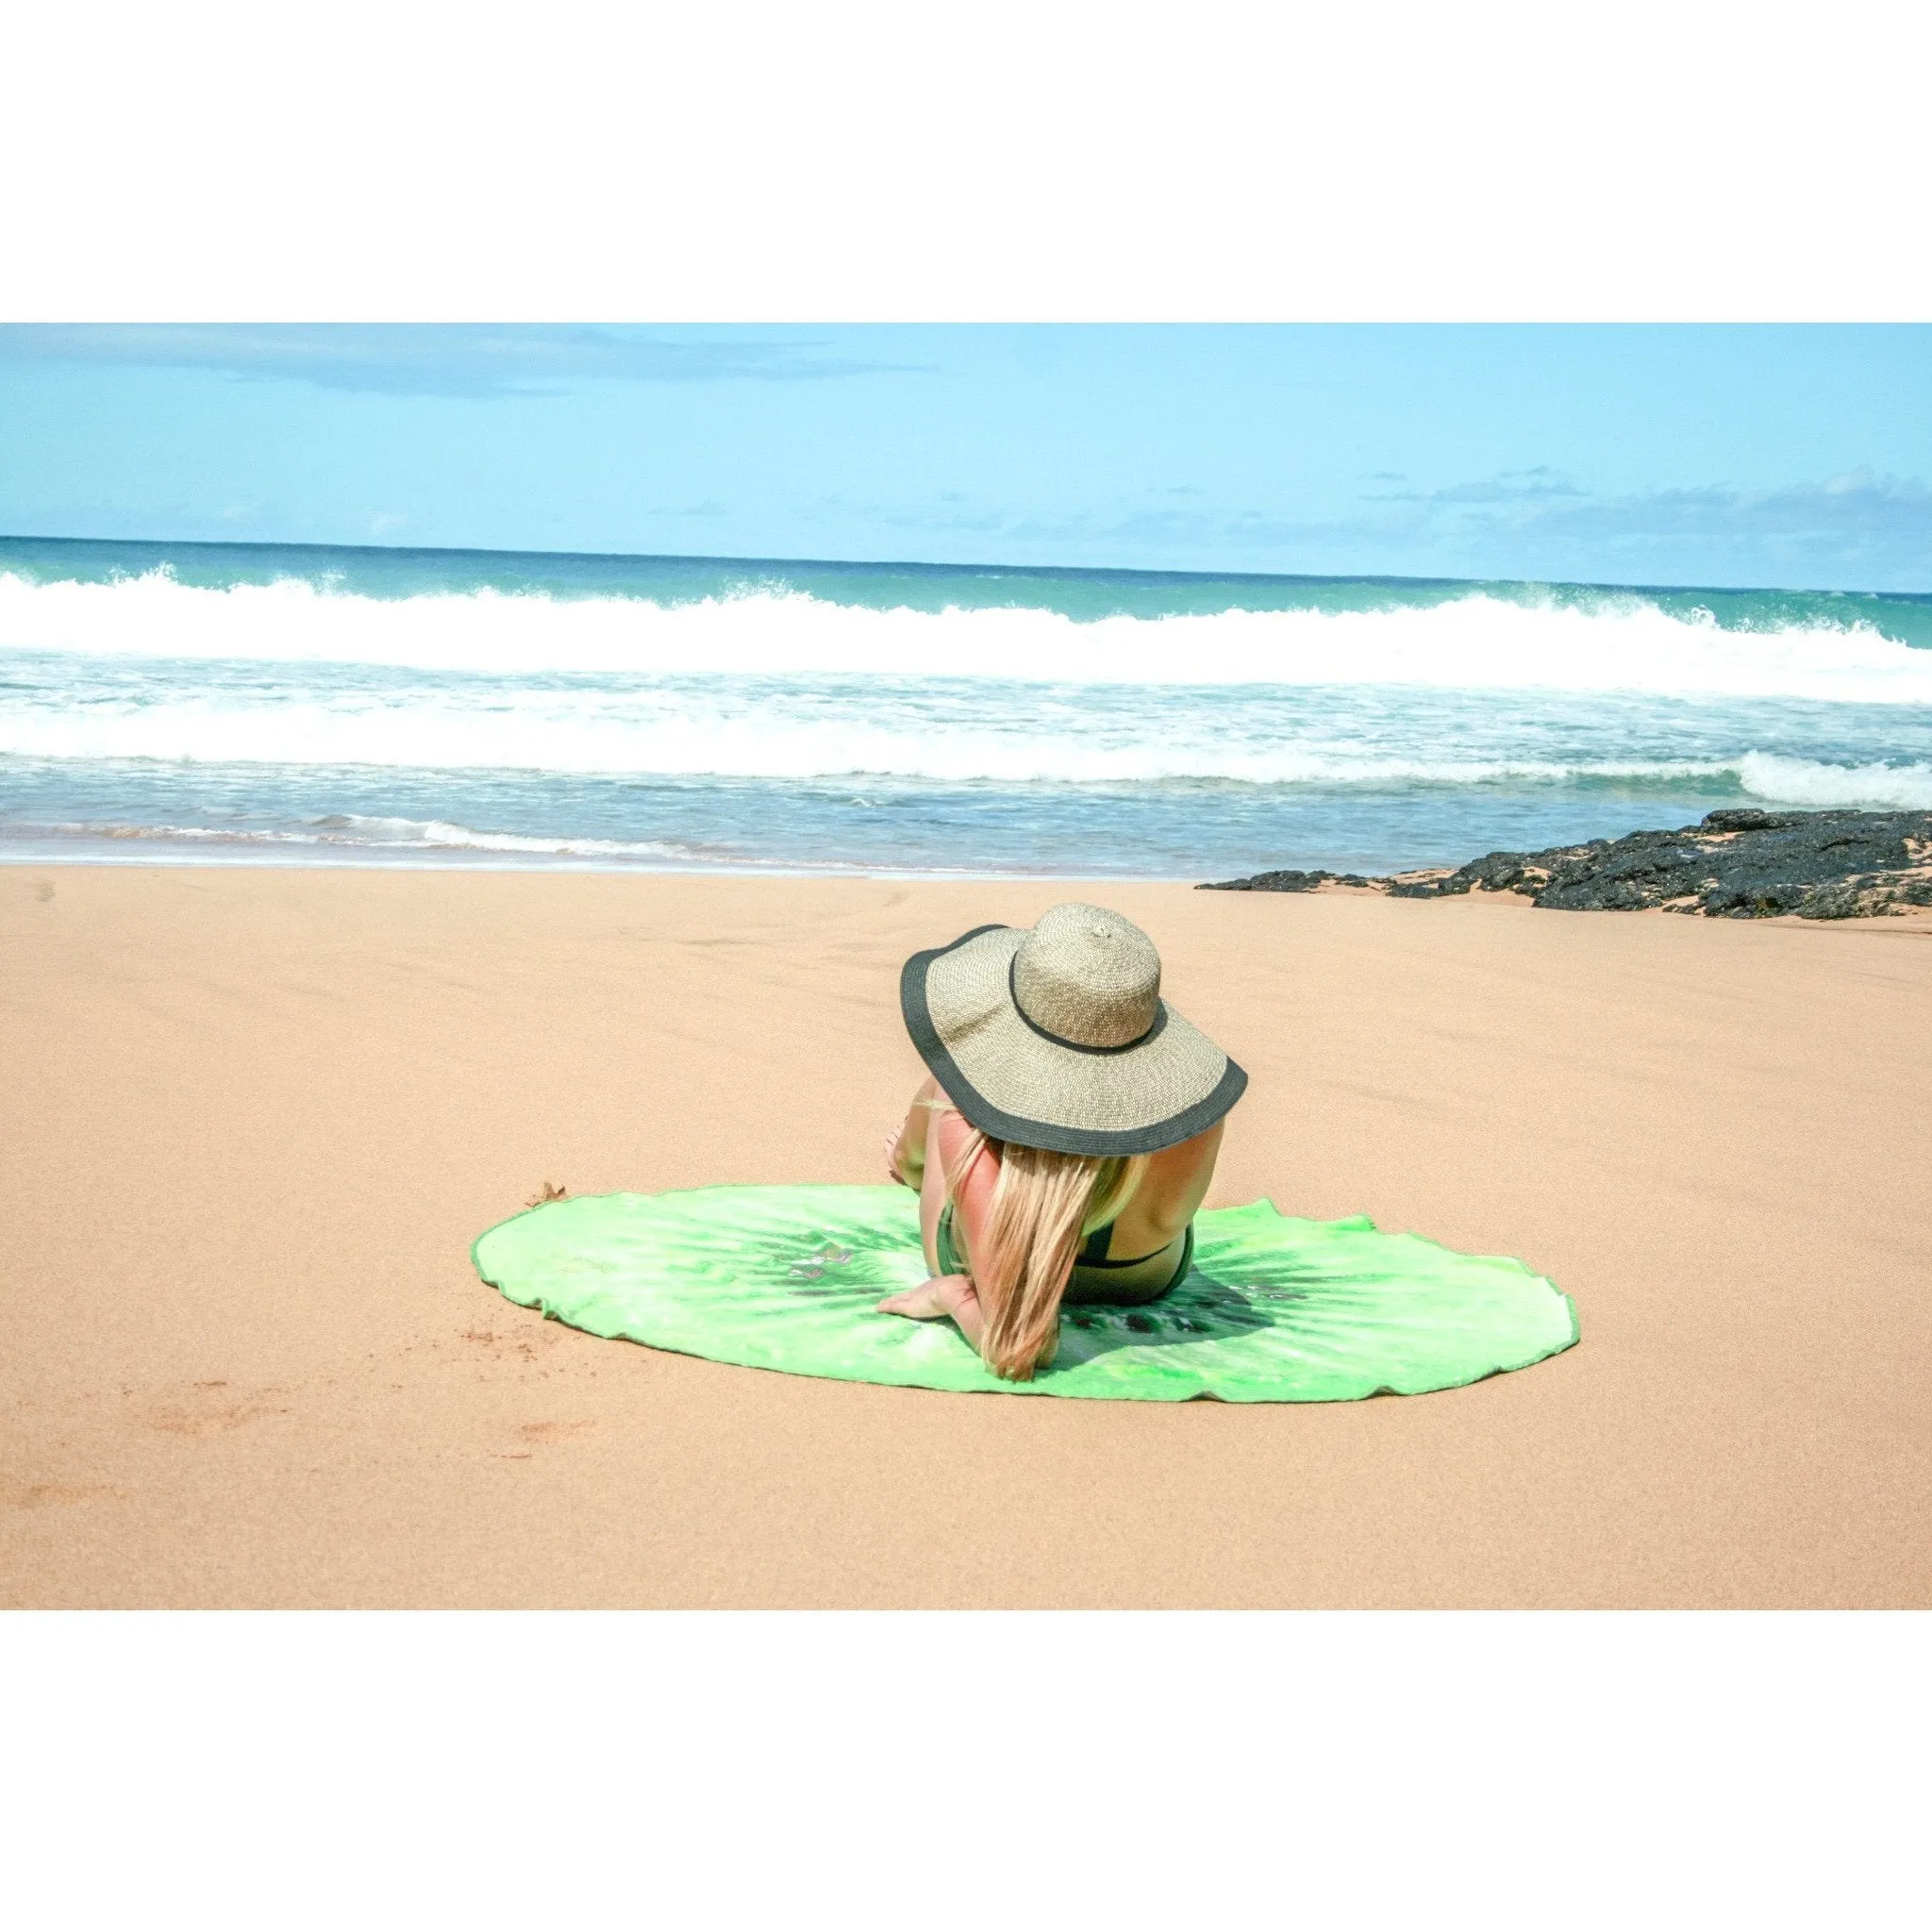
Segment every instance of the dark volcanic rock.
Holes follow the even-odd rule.
[[[1907,906],[1932,905],[1932,811],[1863,811],[1778,812],[1739,808],[1713,811],[1699,825],[1528,853],[1497,851],[1440,877],[1376,880],[1391,896],[1436,897],[1484,891],[1514,891],[1554,909],[1667,909],[1736,919],[1792,914],[1818,920],[1869,916]],[[1283,872],[1221,884],[1216,890],[1310,891],[1326,882],[1373,883],[1324,873]]]
[[[1198,890],[1293,892],[1313,891],[1327,883],[1359,887],[1378,883],[1358,874],[1339,874],[1324,870],[1306,871],[1283,870],[1265,873],[1247,878],[1203,884]]]
[[[1541,884],[1546,874],[1539,869],[1540,861],[1550,855],[1498,850],[1445,876],[1429,879],[1394,879],[1387,887],[1392,896],[1424,897],[1461,894],[1478,886],[1489,891],[1531,890]]]

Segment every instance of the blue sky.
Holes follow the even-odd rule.
[[[1932,326],[153,326],[0,325],[0,533],[1259,571],[1932,590]]]

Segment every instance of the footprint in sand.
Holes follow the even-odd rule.
[[[535,1360],[540,1351],[556,1347],[562,1339],[554,1326],[547,1326],[501,1334],[490,1329],[474,1327],[460,1332],[459,1339],[486,1350],[492,1359],[500,1360],[513,1355],[527,1363]]]
[[[115,1493],[110,1486],[100,1484],[47,1482],[23,1484],[0,1479],[0,1507],[27,1509],[83,1503]]]
[[[523,1441],[539,1443],[548,1443],[562,1441],[584,1433],[595,1427],[595,1422],[588,1420],[527,1423],[517,1426],[516,1433]]]
[[[287,1408],[255,1401],[244,1401],[220,1406],[164,1405],[149,1412],[149,1425],[158,1431],[192,1437],[201,1437],[232,1431],[264,1417],[289,1413]],[[225,1388],[225,1383],[195,1384],[196,1389]]]

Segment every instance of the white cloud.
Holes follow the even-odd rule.
[[[828,354],[813,340],[661,339],[594,326],[345,325],[0,325],[0,359],[198,369],[246,380],[293,380],[343,391],[475,399],[552,394],[561,380],[683,382],[819,380],[867,375],[925,373],[912,365]]]

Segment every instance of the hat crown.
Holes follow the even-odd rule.
[[[1152,941],[1135,924],[1106,908],[1072,902],[1055,907],[1041,917],[1018,947],[1013,959],[1012,992],[1020,1010],[1037,1028],[1062,1041],[1092,1048],[1120,1048],[1140,1040],[1154,1026],[1159,1010],[1160,961]]]

